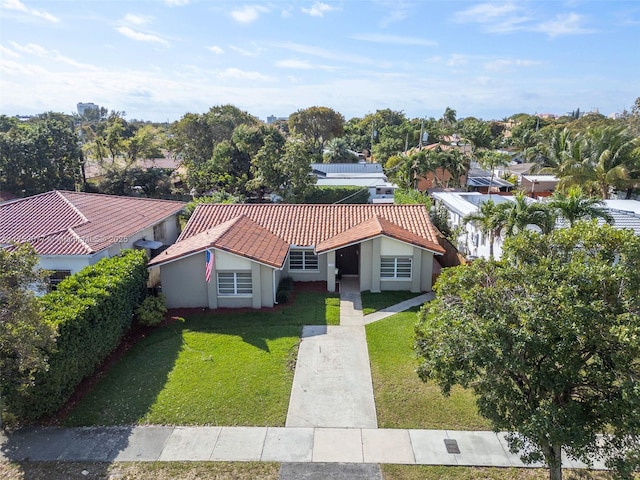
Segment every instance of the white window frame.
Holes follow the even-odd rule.
[[[320,271],[319,262],[319,256],[314,253],[313,250],[305,249],[291,249],[289,255],[289,271],[296,273],[312,272],[316,273]],[[297,259],[294,261],[299,262],[300,268],[292,268],[292,262],[295,253],[295,256],[301,255],[301,259]]]
[[[380,281],[396,280],[400,280],[404,281],[412,279],[413,265],[413,258],[409,256],[380,256]]]
[[[232,296],[253,297],[252,275],[251,271],[217,271],[217,290],[218,296]]]

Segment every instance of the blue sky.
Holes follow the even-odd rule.
[[[552,1],[475,2],[469,1],[294,1],[246,2],[215,0],[0,0],[0,113],[11,115],[50,111],[75,112],[76,102],[93,102],[111,110],[126,111],[128,119],[175,121],[188,112],[203,113],[212,106],[230,103],[264,120],[268,115],[283,116],[313,105],[333,107],[348,119],[386,108],[404,111],[408,117],[440,117],[447,105],[457,111],[458,117],[475,116],[486,120],[502,118],[518,112],[562,114],[578,108],[585,112],[596,108],[605,115],[629,108],[640,94],[640,1]]]

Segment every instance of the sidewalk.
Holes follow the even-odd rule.
[[[17,461],[98,461],[102,462],[125,461],[257,461],[305,463],[406,464],[513,467],[533,467],[542,465],[524,465],[516,455],[509,453],[503,434],[484,431],[456,431],[434,430],[261,427],[204,427],[138,426],[130,427],[49,428],[26,429],[6,437],[0,436],[0,460]],[[448,453],[445,441],[455,440],[460,453]],[[584,464],[567,460],[563,463],[566,468],[584,468]],[[602,464],[596,464],[595,468],[603,468]]]

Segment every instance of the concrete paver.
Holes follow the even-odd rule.
[[[261,459],[263,461],[289,462],[293,463],[306,462],[311,462],[313,449],[314,435],[314,428],[268,428]]]
[[[448,453],[445,447],[444,439],[448,438],[446,431],[440,430],[409,430],[409,434],[415,458],[416,464],[435,465],[457,465],[457,460],[455,455]]]
[[[116,461],[154,461],[158,460],[167,440],[173,431],[173,427],[144,426],[146,427],[134,427],[127,439],[127,445],[118,453],[114,459]]]
[[[313,462],[352,463],[363,463],[362,435],[360,429],[319,428],[315,430],[313,453]]]
[[[267,431],[267,427],[222,427],[220,434],[212,454],[209,460],[228,461],[257,461],[261,460],[262,453]]]
[[[121,428],[116,427],[107,429],[101,428],[87,427],[73,430],[74,436],[72,440],[66,444],[66,448],[57,458],[63,461],[110,461],[116,458],[117,454],[125,448],[128,442],[132,429],[127,427]]]
[[[175,428],[165,444],[159,458],[160,461],[206,461],[210,459],[222,428],[209,426],[197,427],[182,426]]]
[[[415,306],[421,305],[431,300],[436,296],[431,292],[429,292],[404,301],[392,306],[383,309],[367,315],[363,318],[365,325],[378,321],[398,313],[409,309]]]
[[[415,464],[415,459],[408,430],[370,429],[362,430],[363,456],[364,463]]]

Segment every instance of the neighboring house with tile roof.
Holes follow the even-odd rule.
[[[269,204],[204,204],[198,206],[175,244],[154,258],[149,265],[151,269],[159,267],[163,292],[169,308],[272,307],[275,303],[276,290],[281,278],[290,277],[297,281],[325,281],[328,291],[337,291],[341,276],[358,276],[361,291],[406,290],[417,292],[431,290],[434,256],[445,253],[438,241],[438,232],[431,222],[428,211],[421,205],[356,204],[351,205]],[[211,279],[206,280],[206,251],[211,253]]]
[[[105,257],[111,257],[128,248],[146,248],[149,254],[175,242],[180,232],[178,214],[186,205],[181,202],[130,197],[125,197],[64,191],[52,191],[45,193],[0,204],[0,247],[11,248],[12,243],[30,243],[35,249],[40,258],[39,267],[52,271],[52,283],[56,283],[66,276],[75,273]]]

